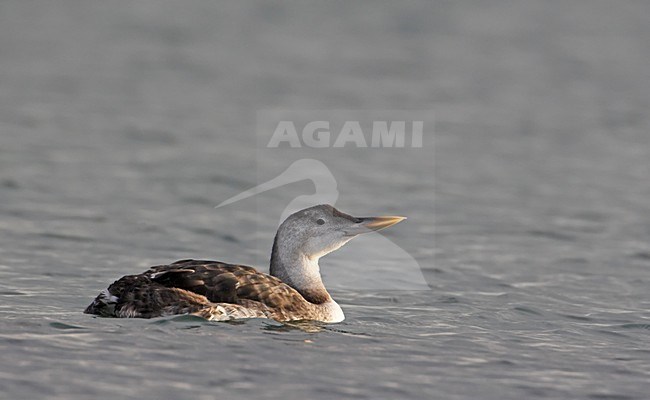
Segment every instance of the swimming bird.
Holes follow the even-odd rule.
[[[324,204],[307,208],[290,215],[278,228],[273,244],[270,265],[270,274],[262,273],[251,267],[215,261],[197,260],[180,260],[168,265],[154,266],[139,275],[130,275],[120,278],[99,294],[93,302],[85,309],[85,313],[109,317],[134,318],[148,318],[181,314],[192,314],[211,320],[223,321],[244,318],[268,318],[280,321],[312,320],[333,323],[343,321],[345,317],[341,307],[332,299],[321,279],[319,259],[327,254],[336,250],[360,234],[379,230],[394,225],[406,218],[397,216],[367,217],[354,217],[338,210],[330,205]]]

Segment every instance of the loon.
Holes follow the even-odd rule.
[[[84,312],[106,317],[133,318],[149,318],[182,314],[192,314],[209,320],[222,321],[245,318],[268,318],[282,322],[304,320],[311,320],[330,323],[342,322],[345,317],[341,308],[332,298],[322,282],[318,260],[322,257],[338,249],[359,234],[375,231],[391,226],[406,218],[397,216],[365,217],[359,218],[346,214],[327,204],[323,204],[304,209],[289,216],[279,227],[273,243],[269,274],[262,273],[251,267],[215,261],[197,260],[190,259],[177,261],[171,264],[154,266],[139,275],[128,275],[120,278],[99,294]]]

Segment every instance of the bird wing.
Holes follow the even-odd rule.
[[[297,311],[307,308],[309,304],[300,293],[277,278],[259,271],[249,266],[230,264],[216,261],[198,260],[181,260],[172,264],[152,267],[143,274],[154,282],[169,288],[182,289],[206,297],[211,303],[228,303],[245,305],[252,301],[258,302],[273,310],[290,312]]]

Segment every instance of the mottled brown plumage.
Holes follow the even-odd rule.
[[[211,319],[225,320],[234,318],[251,317],[271,318],[282,321],[306,319],[314,313],[314,304],[307,301],[299,292],[272,276],[262,273],[251,267],[204,260],[181,260],[169,265],[155,266],[139,275],[126,276],[113,283],[108,289],[111,295],[119,299],[114,305],[114,309],[102,311],[103,302],[95,302],[88,307],[85,312],[107,316],[147,318],[179,314],[195,314]],[[233,315],[221,315],[218,311],[220,306]],[[218,315],[210,315],[216,311]]]

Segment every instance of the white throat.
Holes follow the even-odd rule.
[[[320,267],[318,263],[319,258],[314,257],[310,258],[297,251],[291,252],[287,252],[283,249],[277,248],[271,262],[271,274],[277,277],[297,290],[302,293],[306,291],[315,291],[327,293],[320,274]]]

